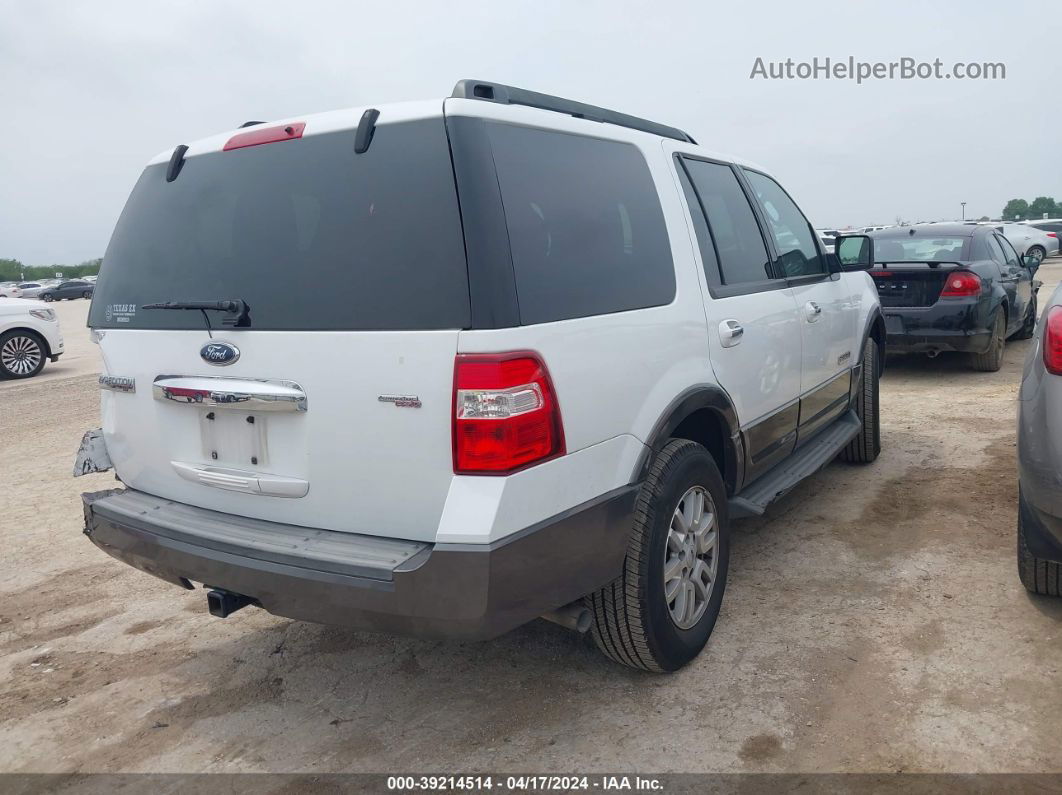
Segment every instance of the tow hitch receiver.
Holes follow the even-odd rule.
[[[253,603],[252,598],[220,589],[213,589],[208,592],[207,597],[210,614],[220,618],[224,618],[248,605]]]

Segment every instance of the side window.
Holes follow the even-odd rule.
[[[708,226],[696,192],[684,168],[679,167],[678,171],[680,179],[690,212],[690,216],[695,232],[707,283],[711,285],[719,285],[721,279],[718,259]]]
[[[985,238],[990,257],[1001,266],[1006,265],[1006,257],[997,237],[994,235],[989,235]]]
[[[779,254],[780,271],[788,277],[820,275],[826,272],[826,267],[815,243],[814,236],[811,226],[794,202],[773,179],[755,171],[744,170],[762,210]]]
[[[772,278],[770,261],[757,220],[736,175],[729,166],[705,161],[683,158],[684,162],[701,207],[706,215],[710,233],[717,255],[723,283],[727,285],[766,281]]]
[[[487,124],[506,218],[522,324],[532,324],[658,306],[671,302],[675,294],[674,267],[663,212],[647,163],[638,148],[630,144],[499,123]]]
[[[996,238],[1002,247],[1005,259],[1008,265],[1016,267],[1020,265],[1020,260],[1015,250],[1009,241],[1004,237],[996,235]]]

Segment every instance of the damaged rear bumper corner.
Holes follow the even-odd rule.
[[[84,475],[108,471],[112,469],[113,465],[108,452],[102,429],[94,429],[85,432],[83,436],[77,453],[73,470],[73,477],[79,477]]]

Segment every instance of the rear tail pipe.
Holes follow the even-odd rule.
[[[543,614],[541,618],[581,634],[588,631],[592,623],[592,613],[580,600]]]
[[[225,618],[246,606],[253,603],[253,600],[249,597],[220,589],[212,589],[207,594],[208,607],[211,615],[220,618]]]

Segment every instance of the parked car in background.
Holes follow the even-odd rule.
[[[816,229],[815,231],[826,253],[831,254],[835,253],[835,242],[840,233],[835,230]]]
[[[1062,246],[1062,238],[1059,237],[1062,235],[1062,219],[1050,219],[1023,221],[1022,224],[1034,227],[1046,233],[1049,237],[1053,237],[1060,242],[1060,246]]]
[[[1062,323],[1062,285],[1050,298],[1035,333],[1036,346],[1030,351],[1026,360],[1018,402],[1018,441],[1019,489],[1017,557],[1020,580],[1030,592],[1062,597],[1062,485],[1058,479],[1062,468]]]
[[[891,227],[888,226],[870,226],[862,229],[862,233],[867,234],[874,232],[883,230]]]
[[[45,284],[38,282],[27,282],[17,285],[22,291],[22,298],[37,298],[41,292],[46,288]]]
[[[13,282],[8,282],[0,284],[0,298],[21,298],[23,294],[22,289]]]
[[[58,300],[70,300],[78,298],[91,298],[94,290],[94,284],[83,280],[73,280],[58,283],[57,285],[49,286],[39,292],[39,299],[48,302]]]
[[[1040,260],[1059,253],[1059,240],[1056,234],[1050,234],[1033,226],[1019,223],[1005,223],[992,225],[1012,244],[1019,255],[1029,255]]]
[[[880,451],[878,388],[884,327],[866,259],[856,255],[846,270],[824,253],[805,215],[774,178],[758,167],[710,153],[681,130],[607,110],[498,84],[462,80],[446,100],[335,111],[204,139],[154,158],[130,196],[104,258],[108,275],[88,316],[101,346],[103,427],[85,434],[75,472],[114,470],[126,488],[83,495],[86,534],[102,551],[174,584],[208,583],[210,612],[222,618],[250,603],[291,618],[430,637],[491,638],[540,616],[585,631],[618,663],[650,671],[675,671],[702,650],[719,616],[728,567],[731,520],[756,514],[835,458],[870,464]],[[315,197],[320,222],[299,228],[302,196]],[[358,390],[348,390],[347,362],[358,362]],[[293,257],[304,277],[290,284]],[[869,253],[870,238],[850,238]]]
[[[875,267],[870,270],[885,316],[888,351],[924,353],[934,357],[942,352],[956,351],[968,354],[974,369],[985,371],[999,370],[1006,338],[1031,338],[1037,315],[1033,277],[1040,261],[1030,256],[1020,257],[1013,246],[993,226],[955,223],[918,225],[887,229],[873,234]]]
[[[0,379],[24,379],[36,375],[43,369],[46,360],[57,361],[63,352],[64,347],[58,319],[54,310],[37,301],[29,300],[0,301]]]

